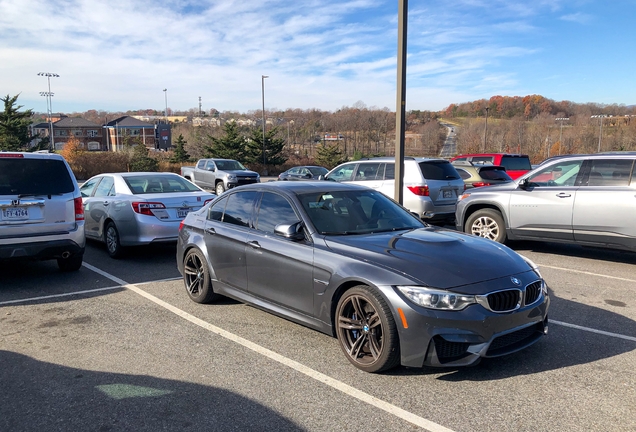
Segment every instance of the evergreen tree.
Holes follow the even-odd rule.
[[[142,144],[138,144],[133,147],[132,155],[129,162],[129,171],[134,172],[154,172],[158,171],[158,161],[155,159],[148,156],[148,149]]]
[[[29,134],[29,127],[31,122],[32,112],[31,110],[20,112],[21,105],[15,106],[19,95],[12,97],[8,95],[0,99],[4,104],[4,111],[0,113],[0,151],[4,150],[9,151],[19,151],[27,148],[31,138]]]
[[[275,127],[265,133],[265,146],[263,146],[263,136],[262,129],[253,129],[247,145],[248,154],[245,163],[263,163],[265,158],[265,165],[271,165],[275,166],[284,164],[287,160],[283,153],[285,142],[284,138],[277,137],[280,128]],[[265,154],[263,158],[263,148]]]
[[[346,160],[338,144],[326,144],[324,141],[321,145],[316,148],[317,155],[315,158],[316,163],[327,168],[332,168],[338,165]]]
[[[178,163],[185,162],[190,159],[190,155],[186,152],[185,147],[186,142],[182,134],[180,134],[175,142],[175,148],[174,153],[169,162]]]
[[[209,135],[208,136],[212,143],[212,145],[204,147],[204,157],[209,158],[209,157],[216,158],[234,159],[242,162],[246,162],[246,140],[237,123],[233,121],[229,121],[224,124],[224,131],[225,135],[219,138],[216,138]]]

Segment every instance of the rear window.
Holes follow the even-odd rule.
[[[526,156],[502,156],[501,165],[505,167],[507,171],[516,170],[531,170],[532,168],[529,158]]]
[[[419,165],[421,171],[425,179],[430,180],[445,180],[460,179],[459,175],[454,167],[447,161],[426,161],[424,162],[420,162]]]
[[[481,178],[489,180],[513,180],[504,170],[500,169],[482,169],[479,171]]]
[[[0,159],[0,195],[56,195],[70,193],[75,190],[74,182],[65,163],[61,160],[21,158],[12,158],[8,159]]]

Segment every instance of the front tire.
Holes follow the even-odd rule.
[[[360,285],[352,288],[345,292],[339,301],[336,310],[336,332],[339,343],[348,360],[356,367],[364,371],[373,373],[388,370],[398,365],[400,360],[399,342],[395,322],[390,310],[383,298],[364,285]]]
[[[106,226],[104,234],[104,238],[106,245],[107,251],[110,257],[115,259],[120,258],[123,254],[123,249],[120,243],[120,237],[117,228],[113,222],[109,222]]]
[[[215,187],[216,195],[221,195],[226,190],[223,182],[218,182]]]
[[[468,219],[465,226],[465,232],[501,243],[505,243],[507,238],[505,226],[503,218],[499,211],[491,209],[481,209],[472,214]]]
[[[191,249],[186,254],[184,260],[184,285],[189,296],[195,303],[209,303],[222,297],[214,292],[211,281],[210,272],[204,256],[198,249]]]

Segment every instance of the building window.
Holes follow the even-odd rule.
[[[89,137],[94,137],[98,136],[98,131],[96,130],[88,130],[87,133]]]
[[[82,130],[74,130],[73,133],[74,136],[77,137],[81,137],[83,135]]]
[[[65,130],[55,130],[55,131],[54,135],[59,137],[63,137],[67,136],[67,131]]]

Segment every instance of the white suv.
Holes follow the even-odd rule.
[[[0,152],[0,260],[26,259],[41,260],[56,259],[61,271],[75,271],[81,267],[85,248],[85,239],[84,216],[82,200],[77,182],[68,164],[60,155],[43,153]]]
[[[450,162],[445,159],[404,157],[404,180],[403,205],[410,211],[415,213],[426,222],[444,224],[454,222],[457,198],[464,192],[464,182]],[[363,185],[377,190],[392,198],[394,197],[395,183],[394,177],[395,169],[395,157],[383,157],[381,158],[367,158],[342,164],[336,167],[324,176],[324,180],[329,180]]]

